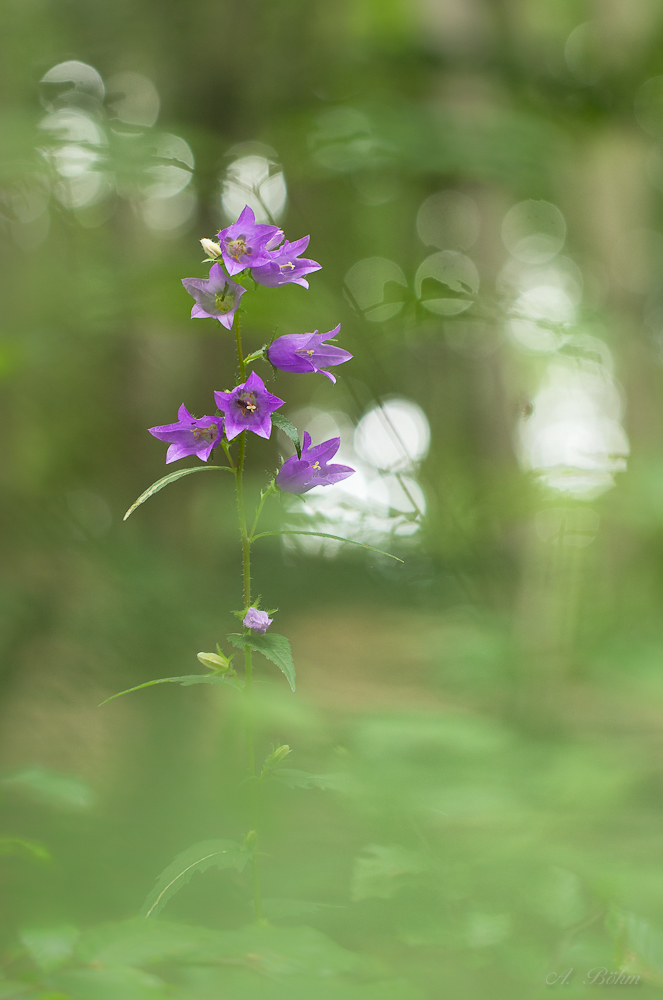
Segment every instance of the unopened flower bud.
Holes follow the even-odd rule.
[[[272,766],[278,765],[291,751],[289,745],[281,745],[270,754],[269,760]]]
[[[213,653],[207,652],[198,652],[197,657],[202,664],[208,668],[216,672],[227,672],[230,668],[230,662],[227,657]]]
[[[209,258],[216,258],[221,257],[222,252],[219,244],[203,237],[200,241],[203,248]]]

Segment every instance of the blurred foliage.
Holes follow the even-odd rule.
[[[556,988],[583,997],[590,969],[641,976],[639,996],[659,996],[663,987],[660,728],[663,717],[663,569],[662,361],[663,16],[653,1],[518,0],[200,0],[195,6],[147,0],[109,4],[6,0],[0,11],[0,180],[2,481],[0,809],[0,997],[36,1000],[217,1000],[432,1000],[439,996],[532,998]],[[234,377],[233,342],[213,321],[193,322],[181,277],[205,274],[198,238],[213,236],[246,190],[267,200],[291,240],[311,232],[310,254],[324,265],[309,288],[257,289],[243,320],[248,350],[275,335],[342,326],[342,344],[356,356],[337,382],[279,374],[276,388],[296,426],[331,418],[356,447],[368,492],[341,511],[269,501],[264,530],[317,526],[397,552],[404,565],[349,547],[307,549],[266,538],[255,551],[255,577],[266,608],[278,602],[278,631],[289,637],[298,674],[297,695],[269,662],[261,662],[256,692],[261,760],[286,741],[293,751],[265,784],[262,849],[268,925],[254,922],[248,873],[241,866],[195,871],[156,921],[136,917],[158,875],[192,847],[226,837],[243,844],[248,824],[241,705],[228,684],[191,684],[198,650],[212,649],[235,624],[231,609],[242,602],[233,488],[227,477],[185,476],[122,521],[129,504],[164,473],[162,448],[145,429],[172,420],[180,403],[201,414]],[[367,458],[359,422],[397,400],[425,416],[431,444],[404,466]],[[255,498],[286,440],[251,448],[248,491]],[[171,675],[191,686],[165,684],[97,707],[115,692]]]

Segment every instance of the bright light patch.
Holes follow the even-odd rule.
[[[542,481],[552,489],[583,499],[592,499],[614,486],[614,473],[625,470],[630,445],[621,423],[621,398],[612,378],[610,366],[587,358],[559,357],[549,363],[540,387],[533,401],[533,411],[529,417],[521,419],[518,430],[520,460],[523,466],[538,472]],[[586,337],[578,346],[591,347]],[[602,344],[603,353],[608,349]]]
[[[546,201],[527,200],[514,205],[505,215],[502,226],[502,239],[507,250],[517,259],[527,264],[542,264],[552,259],[563,247],[566,237],[566,225],[563,215],[555,205]]]
[[[107,103],[115,120],[113,124],[114,131],[122,132],[121,123],[136,126],[151,127],[157,120],[160,108],[160,100],[158,92],[151,80],[140,74],[129,71],[114,75],[107,82],[108,99]]]
[[[257,223],[272,223],[280,218],[285,210],[287,199],[287,189],[284,174],[275,161],[266,155],[250,154],[237,157],[229,166],[223,183],[221,200],[224,213],[228,219],[235,222],[246,204],[253,210]]]
[[[345,275],[346,298],[363,313],[364,318],[372,322],[383,322],[397,315],[403,307],[405,296],[402,289],[407,287],[407,281],[402,270],[394,261],[380,257],[372,257],[356,262]]]
[[[354,446],[358,455],[374,468],[393,472],[409,469],[427,455],[430,441],[430,428],[426,415],[420,407],[408,400],[395,398],[385,401],[383,405],[375,407],[361,418],[354,435]]]
[[[157,137],[155,154],[161,159],[175,161],[171,163],[159,164],[148,169],[147,173],[153,180],[145,189],[144,193],[149,198],[169,198],[177,194],[185,188],[192,180],[195,162],[193,154],[189,145],[182,137],[172,134],[165,134]]]

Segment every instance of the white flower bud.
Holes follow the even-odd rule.
[[[203,248],[209,258],[217,258],[221,256],[221,248],[219,244],[203,237],[200,241]]]

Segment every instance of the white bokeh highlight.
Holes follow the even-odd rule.
[[[233,160],[226,171],[222,186],[221,203],[224,214],[229,221],[234,222],[247,204],[252,210],[258,223],[271,223],[279,220],[284,214],[287,203],[287,188],[284,174],[268,148],[262,147],[263,153],[250,152]]]
[[[544,484],[557,492],[581,499],[593,499],[613,487],[615,473],[625,470],[630,445],[621,422],[623,411],[622,396],[613,379],[611,354],[603,342],[591,336],[574,337],[575,355],[558,355],[547,364],[529,416],[521,418],[517,431],[517,449],[521,465],[536,472]]]

